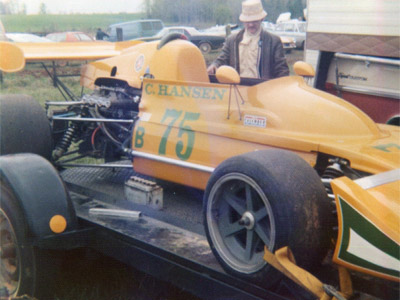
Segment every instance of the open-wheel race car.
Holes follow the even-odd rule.
[[[367,115],[344,100],[308,86],[302,76],[313,75],[307,66],[300,63],[295,66],[296,75],[263,82],[257,79],[240,78],[234,69],[222,66],[214,76],[207,75],[205,60],[197,47],[189,42],[169,36],[160,42],[139,43],[122,51],[119,55],[89,63],[81,71],[81,85],[94,91],[72,101],[52,101],[46,103],[46,113],[30,97],[1,95],[1,154],[32,152],[42,155],[59,168],[78,165],[72,160],[84,157],[103,158],[106,163],[129,158],[136,173],[205,191],[203,209],[205,232],[212,251],[226,272],[263,286],[272,287],[284,276],[263,258],[265,251],[273,252],[287,245],[293,251],[297,266],[317,273],[324,258],[333,256],[334,261],[348,269],[392,282],[399,282],[399,229],[400,131],[398,127],[374,123]]]

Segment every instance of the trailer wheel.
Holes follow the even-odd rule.
[[[37,101],[31,97],[26,95],[0,95],[0,155],[20,153],[32,153],[40,155],[50,160],[53,145],[50,124],[44,110]]]
[[[249,153],[228,159],[218,166],[210,178],[204,196],[204,220],[206,234],[212,250],[224,269],[229,273],[265,287],[273,287],[283,276],[263,260],[264,244],[272,252],[284,246],[289,246],[292,250],[299,265],[308,269],[321,260],[326,251],[329,244],[328,232],[330,216],[329,203],[324,188],[318,175],[302,158],[288,151],[269,150]]]
[[[8,294],[12,297],[26,295],[41,297],[48,297],[52,289],[51,287],[54,282],[54,276],[61,260],[54,252],[35,248],[31,243],[28,236],[28,227],[22,212],[14,195],[10,188],[3,182],[1,182],[0,200],[0,278],[3,286],[6,287]]]

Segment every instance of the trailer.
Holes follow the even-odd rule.
[[[54,263],[57,257],[48,256],[50,263],[43,260],[41,255],[47,255],[49,249],[65,250],[86,247],[110,256],[152,276],[170,283],[202,299],[273,299],[280,300],[294,298],[292,283],[282,283],[275,292],[236,278],[228,274],[222,269],[212,253],[207,241],[202,224],[201,211],[200,191],[185,189],[176,185],[165,185],[162,192],[156,183],[137,176],[127,162],[88,168],[79,167],[66,169],[58,176],[51,165],[41,157],[33,154],[18,154],[11,157],[5,156],[0,157],[1,181],[1,226],[3,238],[8,236],[15,237],[14,243],[2,243],[2,277],[11,294],[15,288],[22,294],[38,295],[39,299],[47,299],[55,270]],[[20,222],[25,222],[34,227],[28,229],[27,239],[22,242],[26,249],[20,243],[21,233]],[[14,198],[23,199],[23,205],[29,205],[29,200],[38,199],[41,203],[17,209],[14,205],[19,201]],[[162,200],[155,207],[142,199],[157,198]],[[21,272],[19,283],[9,279],[18,276],[12,272]],[[31,257],[27,260],[24,255],[16,259],[19,251]],[[28,275],[28,268],[35,270]],[[20,265],[16,270],[11,267]],[[66,216],[65,221],[61,216]],[[28,162],[30,167],[26,168]]]
[[[7,234],[1,241],[2,262],[7,288],[11,295],[35,294],[41,286],[47,286],[55,268],[51,250],[89,247],[128,263],[138,269],[171,282],[205,299],[288,299],[309,297],[346,299],[370,291],[383,299],[391,299],[398,291],[400,269],[399,206],[400,188],[399,132],[397,127],[377,123],[348,102],[308,86],[305,79],[313,74],[313,68],[301,61],[294,65],[295,75],[267,81],[240,77],[235,69],[222,65],[214,76],[207,75],[204,58],[198,48],[177,34],[171,34],[159,42],[139,43],[125,49],[113,44],[97,44],[93,47],[61,49],[55,45],[18,45],[0,42],[0,49],[7,51],[9,59],[0,59],[0,69],[7,72],[20,70],[27,59],[59,59],[71,56],[85,58],[107,48],[106,58],[85,65],[81,72],[81,84],[92,92],[64,101],[47,101],[43,109],[32,97],[21,95],[0,95],[0,127],[1,231]],[[81,158],[102,160],[102,164],[82,162]]]
[[[365,112],[376,122],[400,125],[400,91],[399,87],[400,77],[400,22],[398,17],[400,13],[400,4],[396,1],[381,1],[377,0],[359,1],[349,1],[309,0],[307,6],[307,30],[305,56],[305,61],[313,65],[316,71],[316,76],[312,83],[314,87],[336,95],[350,102]]]

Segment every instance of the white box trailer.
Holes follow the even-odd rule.
[[[305,60],[314,66],[316,72],[316,76],[312,84],[317,88],[330,92],[341,97],[357,106],[377,122],[400,125],[400,1],[384,0],[355,0],[351,1],[339,0],[308,0],[307,11],[307,30],[305,56]]]

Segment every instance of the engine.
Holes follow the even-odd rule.
[[[66,163],[85,157],[102,158],[107,162],[120,159],[122,156],[127,155],[127,151],[135,123],[138,118],[138,109],[140,101],[140,91],[132,88],[123,82],[113,82],[111,86],[106,79],[101,79],[96,82],[98,88],[91,94],[83,95],[79,101],[53,102],[47,102],[46,107],[52,125],[54,142],[53,160],[55,164],[61,166]]]

